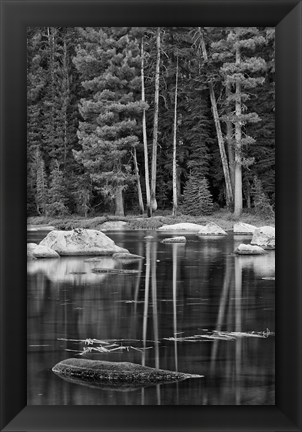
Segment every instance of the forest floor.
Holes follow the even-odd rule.
[[[268,225],[275,226],[275,219],[272,217],[266,217],[250,212],[243,212],[240,219],[236,219],[232,213],[226,210],[220,210],[206,216],[193,216],[180,214],[176,216],[172,216],[170,211],[159,211],[149,218],[145,215],[136,215],[130,214],[124,217],[107,214],[99,216],[85,218],[77,215],[72,215],[61,217],[48,217],[44,216],[30,217],[27,219],[28,225],[50,225],[61,230],[67,230],[76,228],[95,229],[99,229],[104,222],[113,221],[124,221],[128,223],[125,229],[136,230],[154,230],[166,224],[173,224],[187,222],[205,225],[210,222],[214,222],[225,230],[232,230],[234,223],[238,221],[254,225],[258,227]]]

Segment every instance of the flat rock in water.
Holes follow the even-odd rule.
[[[92,384],[97,387],[109,386],[122,390],[125,386],[130,388],[141,387],[162,383],[168,383],[180,381],[190,378],[201,378],[203,375],[195,375],[148,367],[133,363],[127,362],[114,362],[74,358],[61,361],[51,369],[55,374],[62,378],[72,382],[88,386]]]
[[[32,253],[35,258],[59,258],[60,256],[57,252],[49,247],[45,246],[41,245],[37,245],[35,249],[34,249]]]
[[[258,228],[254,231],[252,241],[251,239],[251,244],[260,246],[264,248],[270,249],[274,249],[275,247],[275,228],[270,226],[264,226],[259,228]]]
[[[223,235],[227,235],[227,234],[221,227],[216,224],[212,222],[209,223],[201,228],[198,233],[200,235],[209,235],[213,236],[217,235],[218,236]]]
[[[158,228],[158,231],[178,231],[195,232],[199,232],[203,227],[204,226],[193,223],[176,223],[178,224],[166,225],[161,226],[163,227]]]
[[[55,228],[54,226],[46,225],[28,225],[27,227],[27,231],[50,231],[55,230]]]
[[[128,253],[128,250],[120,247],[115,244],[113,240],[108,237],[103,233],[97,230],[83,229],[78,228],[70,231],[53,230],[40,242],[40,245],[49,247],[58,253],[63,256],[77,256],[81,255],[85,256],[90,255],[112,255],[118,252]]]
[[[122,260],[140,260],[145,258],[142,256],[129,253],[114,253],[112,257],[113,259]]]
[[[239,222],[234,224],[233,229],[234,234],[253,234],[254,232],[257,228],[256,226],[248,224],[241,222]]]
[[[266,253],[264,249],[261,247],[254,245],[241,244],[236,248],[237,249],[233,252],[239,255],[262,255]]]
[[[166,238],[162,240],[162,243],[166,244],[181,243],[186,243],[186,237],[182,236],[180,236],[178,237]]]

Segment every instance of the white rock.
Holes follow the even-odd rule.
[[[110,231],[121,230],[126,229],[127,225],[127,222],[123,221],[109,221],[105,222],[98,228],[102,231]]]
[[[79,228],[71,231],[61,231],[55,230],[50,232],[40,243],[40,245],[49,247],[63,256],[96,255],[111,255],[117,252],[129,252],[128,250],[115,245],[114,241],[101,232],[96,230],[82,229]]]
[[[233,227],[233,232],[236,234],[253,234],[254,232],[257,228],[256,226],[248,224],[241,222],[237,222],[239,223],[235,223]]]
[[[203,227],[204,226],[193,223],[179,223],[177,224],[168,225],[164,225],[161,227],[157,229],[160,231],[181,231],[196,232],[200,231]]]
[[[203,228],[199,230],[198,234],[203,235],[227,235],[227,233],[220,227],[216,224],[211,222],[204,226],[201,227]]]
[[[182,236],[177,237],[167,238],[166,238],[162,240],[162,243],[166,244],[175,243],[185,243],[186,241],[186,237]]]
[[[257,228],[254,232],[251,242],[252,245],[257,245],[266,248],[273,249],[275,244],[275,228],[270,226],[262,226],[264,227]]]
[[[264,249],[261,247],[254,245],[240,244],[236,249],[234,252],[237,254],[242,255],[261,255],[266,253]]]
[[[35,258],[59,258],[60,256],[57,252],[49,247],[45,246],[42,246],[41,244],[39,245],[38,245],[34,248],[32,253]]]

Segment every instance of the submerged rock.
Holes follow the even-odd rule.
[[[180,231],[195,232],[199,232],[203,227],[203,226],[198,224],[192,223],[178,223],[176,224],[168,225],[164,225],[161,227],[157,229],[160,231]]]
[[[257,228],[256,226],[248,224],[241,222],[239,222],[234,224],[233,229],[234,234],[253,234],[254,232]]]
[[[254,245],[241,244],[236,248],[237,249],[233,252],[240,255],[261,255],[266,253],[264,249],[258,246]]]
[[[274,249],[275,247],[275,228],[270,226],[262,226],[264,227],[257,228],[254,232],[253,237],[251,243],[252,245],[256,245],[269,249]]]
[[[212,222],[211,222],[206,225],[201,227],[201,228],[198,233],[200,235],[218,235],[216,236],[223,235],[227,235],[227,234],[221,227],[216,224]]]
[[[37,258],[59,258],[60,256],[57,252],[49,247],[45,246],[41,245],[37,245],[36,248],[33,249],[33,256]]]
[[[195,375],[148,367],[133,363],[127,362],[114,362],[74,358],[70,358],[62,361],[55,365],[51,370],[58,376],[71,382],[89,386],[92,384],[97,387],[109,386],[113,388],[122,390],[126,387],[130,388],[134,388],[169,382],[170,383],[184,380],[190,378],[201,378],[203,375]]]
[[[166,238],[162,240],[162,243],[166,244],[181,243],[186,243],[186,237],[182,236],[180,236],[178,237]]]
[[[85,256],[90,255],[112,255],[117,252],[124,252],[128,253],[128,250],[120,247],[115,244],[113,240],[108,237],[103,233],[97,230],[83,229],[78,228],[70,231],[63,231],[55,230],[50,232],[40,243],[41,246],[46,246],[54,250],[59,254],[63,256],[77,256],[81,255]]]

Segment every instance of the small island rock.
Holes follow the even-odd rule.
[[[254,232],[257,228],[256,226],[248,224],[241,222],[239,222],[234,224],[233,229],[234,234],[253,234]]]
[[[264,249],[261,247],[255,245],[245,244],[241,244],[236,248],[237,249],[233,252],[239,255],[261,255],[266,253]]]
[[[50,232],[40,243],[41,246],[47,246],[56,251],[60,256],[76,256],[99,255],[112,255],[118,252],[124,252],[128,253],[128,250],[120,247],[115,244],[113,240],[108,237],[103,233],[97,230],[83,229],[78,228],[70,231],[63,231],[55,230]]]

